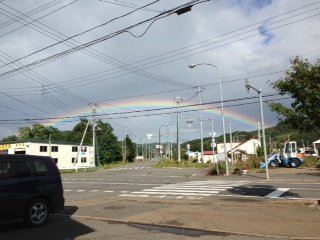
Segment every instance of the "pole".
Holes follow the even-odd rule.
[[[180,97],[176,97],[177,109],[177,148],[178,162],[182,161],[181,160],[181,149],[179,135],[179,110],[180,104],[182,100],[182,98]]]
[[[200,127],[201,143],[201,157],[200,161],[203,162],[204,159],[203,156],[204,149],[203,144],[203,125],[202,112],[202,108],[201,91],[201,86],[198,86],[199,102],[200,119]]]
[[[162,158],[161,147],[161,125],[159,128],[159,154],[160,164],[162,162]]]
[[[49,134],[49,157],[51,157],[51,134]]]
[[[212,154],[213,160],[215,163],[217,172],[217,175],[219,175],[219,165],[217,160],[217,158],[215,162],[214,160],[214,149],[215,145],[214,147],[215,142],[214,137],[214,126],[213,117],[211,120],[211,136],[212,140],[211,138],[212,144]]]
[[[77,152],[77,153],[76,159],[74,164],[75,166],[78,162],[78,160],[82,146],[87,130],[90,122],[88,119],[87,124],[85,130],[80,143],[79,148]],[[76,170],[77,172],[77,168],[76,166]]]
[[[229,168],[227,156],[226,138],[225,122],[224,111],[223,100],[222,85],[222,81],[220,71],[218,67],[216,65],[212,64],[205,63],[201,63],[199,64],[195,64],[188,66],[191,68],[193,68],[199,65],[205,65],[215,67],[218,73],[219,84],[220,94],[220,104],[221,108],[222,124],[223,131],[224,149],[224,156],[226,168],[226,175],[229,175]]]
[[[231,119],[229,121],[230,138],[230,143],[231,147],[230,145],[231,149],[230,151],[231,155],[231,161],[232,165],[234,161],[233,154],[233,147],[232,134]]]
[[[265,136],[264,119],[263,109],[262,94],[260,87],[259,89],[259,97],[260,103],[261,119],[262,131],[264,154],[265,161],[266,167],[266,178],[269,179],[269,171],[267,157],[266,140]]]
[[[260,127],[260,122],[257,123],[258,134],[258,138],[260,146],[261,146],[261,140]]]

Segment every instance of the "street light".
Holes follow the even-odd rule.
[[[262,134],[263,140],[264,156],[266,168],[266,178],[269,179],[269,173],[267,157],[266,144],[265,132],[264,125],[263,105],[262,102],[262,93],[260,88],[258,89],[257,89],[250,85],[248,79],[246,79],[245,82],[245,86],[248,92],[249,92],[250,88],[256,91],[259,95],[260,104],[261,122]]]
[[[224,156],[226,167],[226,175],[229,175],[229,169],[227,155],[226,139],[224,114],[223,103],[222,83],[221,80],[220,71],[218,67],[216,65],[212,64],[205,63],[201,63],[199,64],[195,64],[189,65],[189,68],[193,68],[200,65],[212,66],[213,67],[217,69],[219,81],[220,95],[221,112],[222,120],[223,133],[224,147]]]
[[[162,155],[161,140],[161,127],[165,126],[169,126],[169,124],[164,124],[160,126],[159,129],[159,149],[160,163],[162,160]]]

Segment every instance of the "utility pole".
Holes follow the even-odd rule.
[[[260,122],[257,122],[257,128],[258,134],[259,146],[262,146],[261,141],[260,127]]]
[[[232,134],[231,119],[229,119],[229,123],[230,137],[230,143],[231,147],[230,145],[231,149],[230,151],[231,155],[231,163],[233,164],[234,161],[233,156],[233,147]]]
[[[179,111],[180,105],[182,101],[182,98],[180,97],[176,97],[175,99],[177,106],[177,148],[178,162],[182,161],[181,160],[181,151],[180,146],[179,131]]]
[[[202,101],[201,97],[202,87],[200,86],[198,86],[199,102],[200,119],[200,128],[201,144],[201,157],[200,161],[203,162],[204,158],[203,154],[204,150],[203,139],[203,127],[202,110]]]
[[[49,157],[51,157],[51,134],[49,134]]]

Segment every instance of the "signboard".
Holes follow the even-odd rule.
[[[190,144],[187,144],[187,149],[189,150],[191,146]]]
[[[153,134],[146,134],[147,138],[150,140],[152,138]]]

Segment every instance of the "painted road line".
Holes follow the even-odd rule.
[[[164,194],[169,195],[179,195],[190,196],[188,195],[193,196],[210,196],[213,194],[205,194],[199,193],[201,194],[195,193],[189,193],[181,192],[183,193],[171,192],[167,192]],[[143,193],[155,195],[153,194],[160,194],[160,192],[151,192],[153,191],[147,192],[147,191],[145,192],[131,192],[134,194],[139,194]]]
[[[70,192],[74,190],[72,190],[64,190],[64,192]]]
[[[113,193],[115,191],[104,191],[102,192],[109,193]]]
[[[158,186],[163,184],[153,184],[145,183],[141,184],[133,183],[124,182],[120,183],[116,182],[63,182],[63,184],[93,184],[110,185],[132,185],[137,186],[135,185],[146,186]]]
[[[76,190],[76,192],[85,192],[87,190]]]
[[[90,192],[100,192],[102,190],[90,190]]]
[[[281,195],[290,190],[289,188],[279,188],[274,191],[265,196],[267,198],[277,198],[281,196]]]
[[[142,192],[150,192],[148,191],[156,192],[160,192],[158,193],[162,192],[165,193],[169,192],[182,193],[180,192],[185,193],[207,193],[216,194],[220,192],[218,191],[206,191],[190,190],[179,190],[163,189],[144,189],[146,190],[142,190]]]

